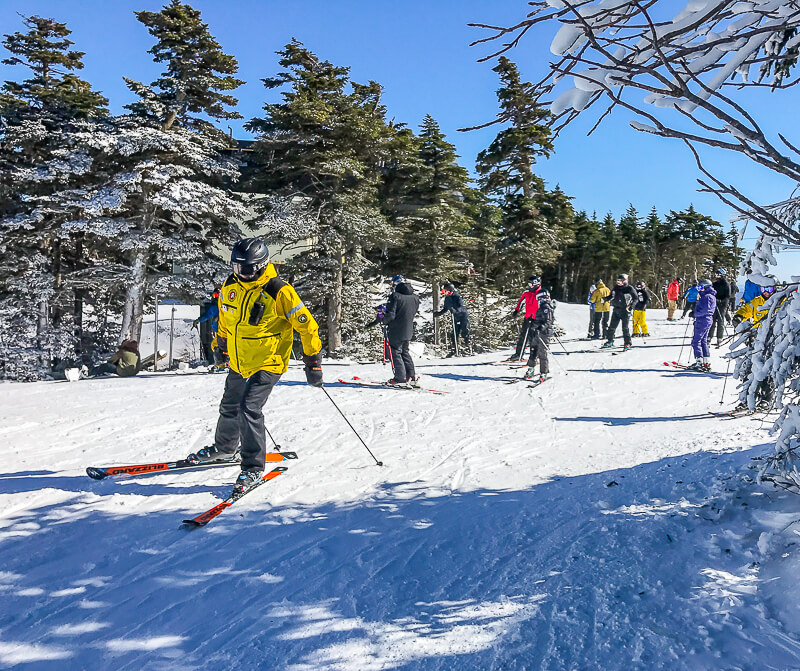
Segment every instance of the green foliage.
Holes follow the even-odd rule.
[[[6,65],[21,65],[31,71],[31,77],[20,82],[6,81],[2,86],[0,98],[0,115],[12,123],[24,119],[47,119],[52,121],[73,118],[90,118],[106,113],[107,99],[91,89],[91,85],[75,75],[73,71],[82,69],[84,52],[70,50],[74,43],[67,38],[71,33],[64,24],[53,19],[36,16],[23,16],[22,21],[29,30],[5,35],[2,44],[11,55],[0,62]]]
[[[148,86],[125,77],[128,88],[138,96],[139,100],[127,106],[133,113],[154,120],[166,131],[176,122],[183,127],[210,130],[214,127],[203,117],[219,120],[242,118],[238,112],[225,109],[237,105],[237,98],[224,92],[235,90],[245,82],[232,76],[238,71],[237,59],[223,52],[221,47],[209,31],[207,24],[202,22],[199,11],[176,0],[172,0],[159,12],[139,11],[134,14],[156,40],[156,44],[149,51],[155,62],[166,64],[166,69],[156,81]]]

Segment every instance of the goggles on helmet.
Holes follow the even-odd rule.
[[[266,267],[268,262],[267,261],[256,264],[244,264],[235,262],[231,263],[234,274],[240,279],[244,281],[252,281],[258,278]]]

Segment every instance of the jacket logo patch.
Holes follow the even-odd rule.
[[[235,300],[236,295],[236,291],[235,290],[231,290],[228,295],[228,299],[232,301]]]
[[[305,314],[302,314],[298,316],[298,320],[300,323],[304,323],[307,322],[308,318]]]

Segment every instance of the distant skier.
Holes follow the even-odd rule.
[[[467,348],[470,348],[470,324],[468,312],[460,295],[452,283],[448,282],[443,285],[442,290],[445,296],[443,308],[433,315],[438,318],[448,312],[452,313],[454,325],[454,348],[449,356],[453,356],[457,354],[458,350],[457,340],[462,337]]]
[[[624,351],[632,348],[632,341],[630,331],[630,317],[638,298],[636,291],[628,283],[628,275],[623,273],[618,276],[614,287],[605,301],[612,307],[612,315],[607,334],[607,342],[603,344],[603,348],[613,347],[616,328],[621,322],[624,341]]]
[[[202,463],[228,458],[235,453],[240,444],[242,470],[234,484],[233,497],[240,496],[260,481],[265,467],[266,441],[263,407],[282,374],[287,370],[292,348],[294,330],[301,336],[307,383],[320,388],[323,383],[320,356],[322,345],[318,335],[318,325],[292,286],[278,278],[276,268],[269,261],[269,250],[260,238],[246,238],[237,242],[232,249],[231,258],[232,273],[221,287],[219,302],[218,348],[229,355],[230,365],[221,402],[214,444],[188,456],[187,460]]]
[[[710,371],[710,351],[708,343],[708,337],[716,308],[716,292],[710,280],[702,279],[698,284],[698,299],[694,308],[694,330],[691,344],[696,361],[690,366],[692,370]]]
[[[524,319],[514,354],[508,361],[518,361],[522,358],[528,339],[530,327],[535,316],[538,306],[537,294],[541,288],[541,278],[538,276],[530,276],[528,279],[528,288],[521,295],[515,309],[515,314],[520,314],[520,308],[523,302],[525,303]]]
[[[607,334],[610,312],[610,306],[606,299],[610,294],[610,291],[602,280],[597,280],[596,288],[592,295],[590,300],[594,306],[594,332],[592,338],[595,339],[606,338]],[[601,322],[602,324],[602,333],[601,330]]]
[[[726,316],[726,321],[730,324],[732,321],[732,316],[738,308],[737,300],[738,298],[739,289],[735,281],[732,277],[729,281],[730,285],[730,295],[728,305],[728,313]]]
[[[716,333],[716,347],[719,348],[725,333],[725,322],[728,311],[728,305],[731,298],[731,287],[727,280],[725,269],[718,269],[715,274],[715,279],[712,283],[716,293],[716,307],[713,318],[711,330],[709,336],[711,339]]]
[[[636,285],[637,301],[634,307],[633,314],[633,337],[646,337],[650,334],[646,322],[646,309],[650,302],[650,296],[643,281],[639,281]]]
[[[595,284],[591,284],[587,297],[587,303],[589,306],[590,315],[589,316],[589,323],[587,331],[587,339],[591,339],[593,336],[594,323],[595,305],[591,299],[594,292],[597,288]]]
[[[684,292],[685,306],[681,318],[684,318],[688,313],[690,317],[693,316],[694,311],[699,292],[699,283],[695,279],[691,286]]]
[[[678,301],[680,297],[680,284],[683,280],[680,278],[675,278],[668,286],[667,290],[668,312],[667,321],[675,321],[674,315],[678,305]]]
[[[409,345],[414,335],[414,318],[419,310],[420,300],[409,283],[400,275],[393,278],[394,291],[388,299],[385,314],[381,322],[387,327],[387,337],[391,351],[394,368],[394,377],[386,383],[393,386],[411,387],[418,387],[414,364],[409,351]]]
[[[536,315],[531,324],[531,352],[527,363],[528,368],[524,376],[526,380],[536,379],[535,370],[535,365],[538,358],[540,373],[538,379],[539,383],[545,381],[549,372],[548,350],[550,337],[554,334],[554,321],[555,303],[551,300],[549,292],[542,288],[538,293],[538,307]]]

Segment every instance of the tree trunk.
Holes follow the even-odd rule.
[[[335,253],[336,268],[334,274],[332,292],[328,297],[327,306],[328,348],[328,353],[335,353],[341,348],[342,344],[341,318],[342,314],[343,276],[343,251],[340,250]]]
[[[123,309],[123,319],[119,342],[129,339],[139,341],[141,334],[146,284],[146,268],[147,254],[145,250],[138,250],[133,260],[130,280],[126,292],[125,303]]]

